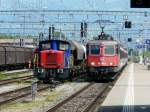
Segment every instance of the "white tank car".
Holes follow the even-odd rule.
[[[85,55],[85,59],[87,59],[86,52],[86,46],[85,46],[81,44],[81,46],[84,51]]]

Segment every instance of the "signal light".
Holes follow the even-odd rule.
[[[84,34],[82,30],[81,33],[81,37],[84,37]]]
[[[87,23],[85,21],[84,26],[84,37],[87,37]]]
[[[83,21],[81,24],[81,37],[84,37],[84,32],[83,25]]]
[[[125,21],[125,28],[131,28],[132,24],[131,21]]]
[[[52,27],[49,27],[49,39],[50,41],[53,36],[54,38],[55,28],[52,24]]]
[[[131,0],[130,3],[131,8],[150,8],[150,0]]]
[[[128,42],[132,42],[132,38],[128,38]]]
[[[81,27],[80,31],[81,35],[80,33],[81,37],[87,37],[87,23],[85,22],[81,22]]]
[[[24,46],[24,39],[20,39],[20,46]]]

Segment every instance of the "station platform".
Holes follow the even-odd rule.
[[[124,70],[114,86],[102,104],[99,110],[101,112],[150,112],[150,71],[147,70],[146,66],[138,64],[132,63],[130,63]]]

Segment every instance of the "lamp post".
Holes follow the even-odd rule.
[[[140,59],[139,64],[143,64],[143,48],[140,48],[139,51],[139,55]],[[140,39],[138,41],[140,44],[143,43],[143,39],[141,35],[141,33],[145,30],[141,29],[139,32],[139,35]]]

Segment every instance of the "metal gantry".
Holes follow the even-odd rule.
[[[38,35],[40,31],[41,32],[43,32],[46,36],[48,33],[48,27],[53,24],[56,27],[57,31],[61,31],[60,30],[68,36],[75,38],[78,37],[79,39],[80,31],[80,23],[85,20],[88,24],[88,37],[90,38],[95,35],[99,34],[101,31],[100,27],[97,27],[97,24],[101,24],[105,22],[105,26],[104,31],[115,35],[120,37],[117,38],[121,39],[125,35],[128,37],[132,35],[138,35],[139,28],[140,24],[143,24],[143,21],[138,22],[138,19],[132,19],[136,16],[139,16],[140,18],[144,18],[146,13],[147,18],[148,17],[150,16],[150,12],[134,11],[109,11],[89,10],[49,10],[45,8],[41,10],[0,10],[1,17],[0,18],[0,24],[1,34],[7,34],[9,30],[9,34],[13,34],[28,35]],[[131,29],[126,30],[124,27],[124,17],[127,17],[127,19],[131,19],[133,28]],[[2,17],[8,17],[9,15],[10,19],[5,19]],[[149,34],[149,28],[147,28],[147,34]],[[150,24],[150,23],[147,22],[147,24]],[[116,29],[117,26],[117,31]]]

